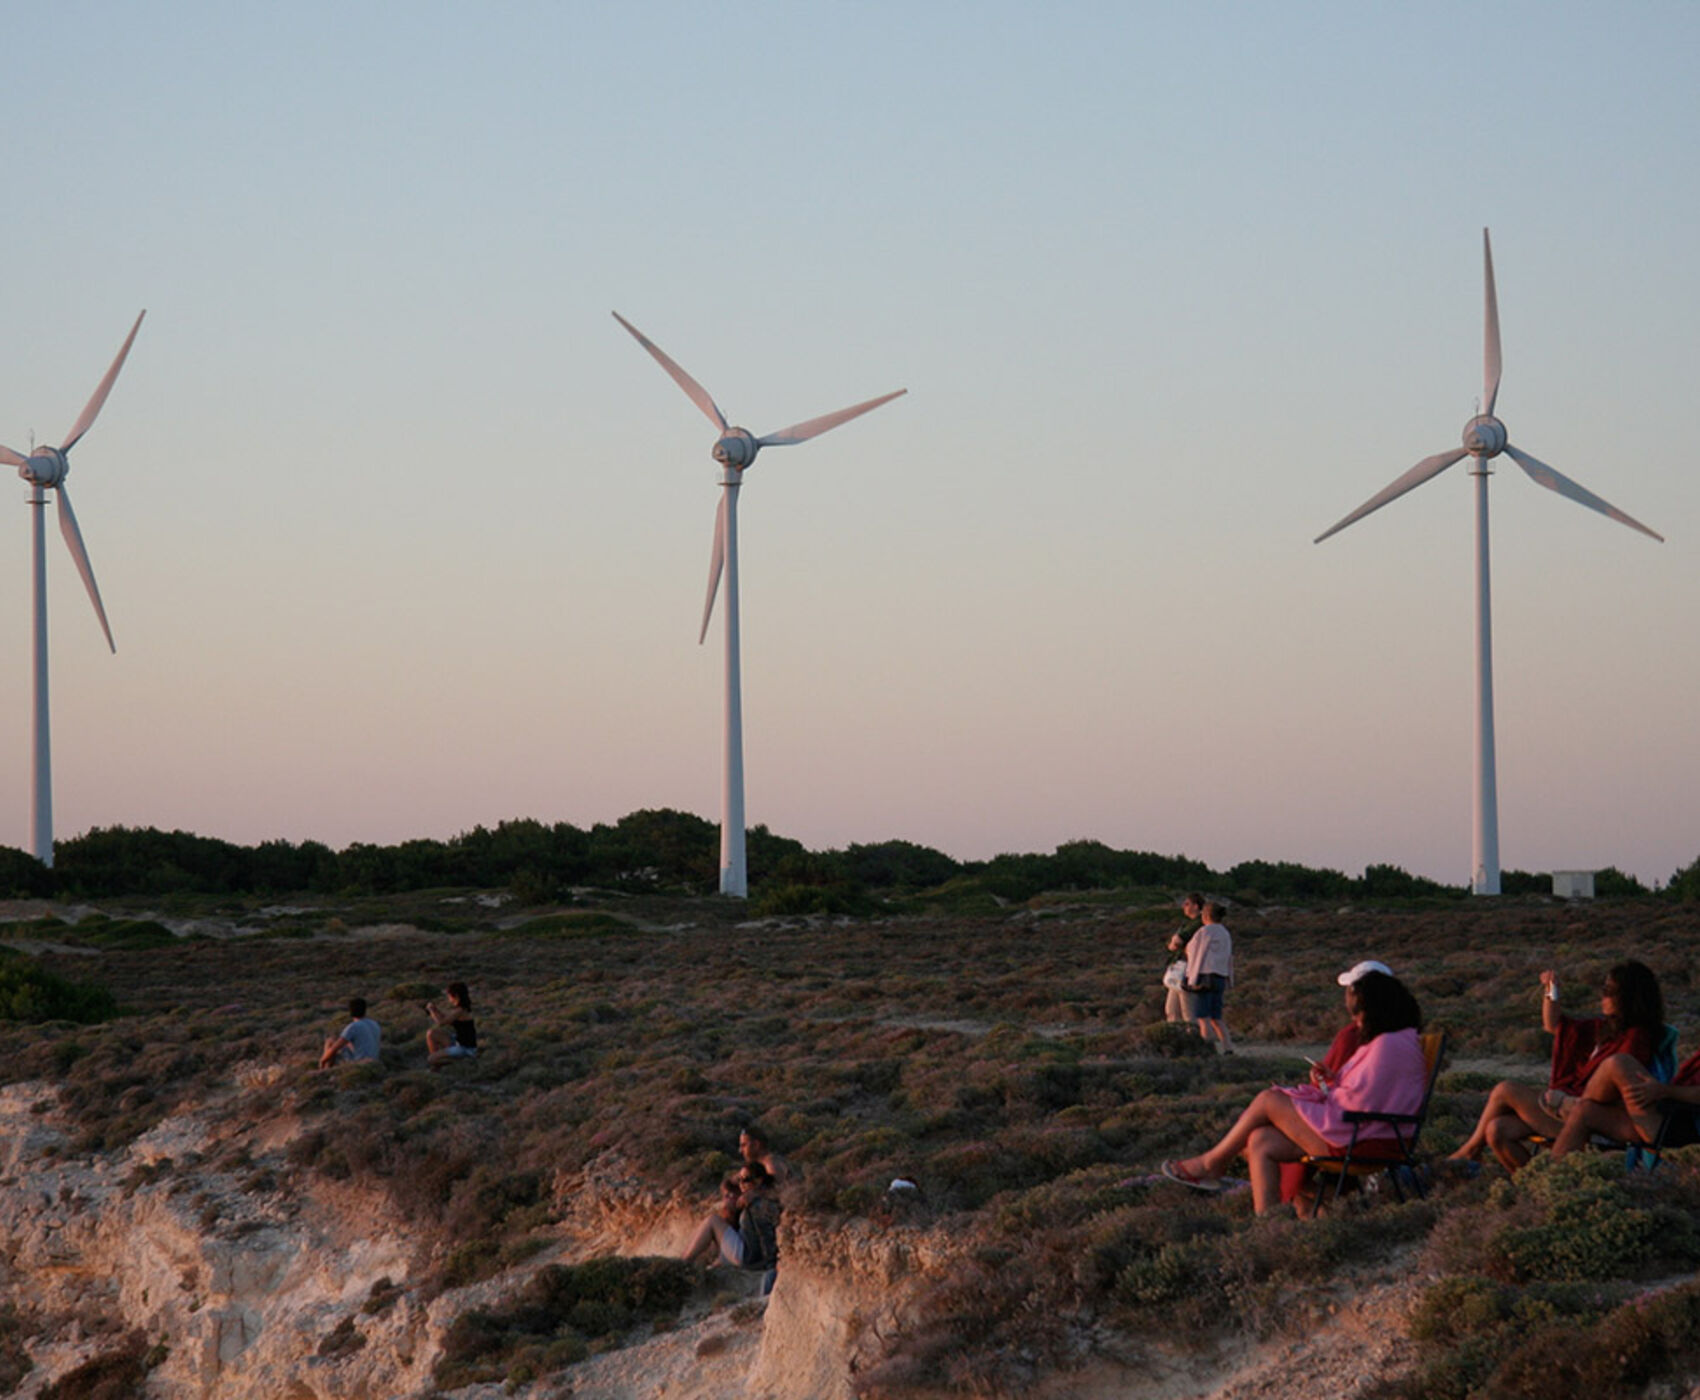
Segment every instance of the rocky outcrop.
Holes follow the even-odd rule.
[[[852,1400],[856,1375],[884,1358],[885,1339],[896,1333],[910,1315],[916,1290],[924,1278],[946,1268],[961,1244],[949,1233],[885,1226],[866,1220],[835,1222],[829,1227],[806,1217],[787,1217],[781,1228],[782,1268],[768,1307],[759,1356],[750,1377],[750,1396],[765,1400],[818,1397],[822,1400]]]
[[[150,1389],[162,1395],[207,1397],[286,1396],[294,1400],[405,1394],[426,1386],[437,1317],[455,1306],[447,1297],[426,1306],[386,1285],[409,1278],[414,1250],[402,1231],[387,1227],[383,1203],[351,1192],[294,1195],[250,1159],[236,1172],[209,1164],[221,1145],[207,1116],[190,1113],[171,1118],[118,1154],[75,1155],[54,1120],[52,1090],[41,1084],[20,1084],[0,1089],[0,1240],[7,1261],[6,1292],[12,1305],[37,1323],[33,1370],[18,1393],[26,1397],[125,1334],[140,1332],[155,1349]]]
[[[378,1196],[287,1168],[286,1149],[299,1127],[293,1120],[254,1121],[224,1103],[182,1111],[116,1153],[77,1153],[60,1121],[53,1086],[28,1082],[0,1089],[0,1295],[26,1322],[32,1369],[15,1394],[31,1400],[49,1383],[118,1345],[150,1349],[147,1395],[175,1400],[397,1400],[428,1395],[445,1330],[466,1309],[498,1300],[538,1266],[606,1253],[674,1254],[688,1241],[705,1203],[658,1192],[613,1151],[555,1182],[561,1243],[508,1275],[425,1299],[415,1284],[433,1261]],[[754,1394],[772,1400],[848,1397],[857,1365],[872,1358],[937,1247],[917,1232],[880,1231],[865,1223],[829,1232],[787,1218],[781,1234],[785,1262],[772,1298],[761,1300],[754,1276],[720,1283],[721,1307],[626,1352],[592,1358],[572,1374],[578,1393],[601,1396],[662,1394],[711,1400]],[[239,1087],[262,1082],[278,1071],[252,1065],[238,1070]]]

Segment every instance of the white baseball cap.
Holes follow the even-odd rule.
[[[1376,973],[1392,976],[1392,970],[1381,961],[1367,960],[1358,963],[1347,971],[1339,974],[1337,981],[1340,986],[1349,986],[1354,984],[1367,974]]]

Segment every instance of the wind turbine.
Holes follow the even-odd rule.
[[[33,509],[32,536],[34,701],[33,712],[32,852],[47,868],[53,866],[53,836],[48,671],[45,526],[44,509],[48,489],[56,494],[60,529],[72,559],[82,579],[111,650],[116,648],[65,483],[69,468],[69,454],[97,418],[126,359],[146,311],[142,311],[110,367],[59,448],[33,446],[28,457],[0,445],[0,462],[17,467],[20,477],[30,486],[29,504]]]
[[[741,898],[747,896],[742,745],[736,498],[745,471],[752,465],[760,448],[800,444],[907,393],[903,389],[758,437],[728,421],[709,394],[688,373],[616,311],[613,317],[640,343],[720,431],[711,455],[720,465],[721,498],[717,510],[706,599],[698,645],[705,639],[722,571],[725,575],[727,600],[724,610],[725,668],[720,893]]]
[[[1500,876],[1493,718],[1489,562],[1488,463],[1504,452],[1536,483],[1662,542],[1663,537],[1544,463],[1511,444],[1504,423],[1493,415],[1501,376],[1500,330],[1489,231],[1483,228],[1485,284],[1484,387],[1480,413],[1466,423],[1460,447],[1427,457],[1315,539],[1318,543],[1435,476],[1467,455],[1474,460],[1468,472],[1476,478],[1476,669],[1477,687],[1472,891],[1476,894],[1500,894]]]

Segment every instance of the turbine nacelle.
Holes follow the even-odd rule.
[[[1466,452],[1477,459],[1486,460],[1497,456],[1504,451],[1508,443],[1508,435],[1504,424],[1491,414],[1481,414],[1469,421],[1463,433],[1462,444]]]
[[[748,468],[753,462],[762,444],[747,430],[740,427],[731,427],[718,439],[712,451],[713,459],[726,468],[738,471]]]
[[[56,488],[64,481],[69,469],[68,457],[61,449],[48,447],[37,449],[18,466],[19,477],[32,484],[48,488]]]
[[[757,437],[744,428],[732,425],[706,389],[618,312],[613,313],[616,320],[646,351],[713,424],[719,433],[711,454],[720,467],[720,490],[699,644],[706,636],[723,572],[727,578],[725,690],[722,784],[720,893],[740,898],[747,896],[741,688],[738,622],[736,505],[742,476],[763,447],[789,446],[808,441],[903,394],[900,390]]]

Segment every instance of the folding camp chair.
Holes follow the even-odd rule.
[[[1405,1200],[1403,1186],[1407,1181],[1420,1199],[1426,1196],[1415,1155],[1418,1137],[1426,1118],[1445,1050],[1446,1032],[1429,1032],[1420,1037],[1427,1075],[1424,1093],[1418,1111],[1410,1115],[1348,1109],[1343,1116],[1352,1129],[1351,1138],[1338,1155],[1307,1155],[1301,1160],[1320,1176],[1333,1176],[1333,1190],[1319,1189],[1317,1203],[1319,1211],[1326,1200],[1337,1200],[1348,1177],[1362,1180],[1385,1172],[1399,1201]],[[1371,1137],[1359,1142],[1361,1129],[1372,1124],[1384,1124],[1393,1128],[1393,1137]]]
[[[1644,1167],[1650,1173],[1660,1165],[1663,1152],[1670,1144],[1670,1135],[1675,1127],[1686,1122],[1691,1129],[1700,1125],[1700,1106],[1666,1101],[1662,1106],[1659,1129],[1651,1146],[1633,1141],[1622,1145],[1626,1147],[1626,1167],[1631,1170]]]

